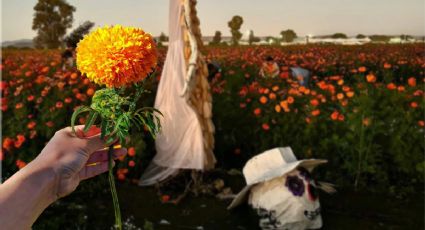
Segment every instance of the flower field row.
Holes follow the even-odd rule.
[[[411,191],[418,185],[423,185],[424,161],[424,58],[425,48],[420,45],[316,46],[207,48],[205,52],[209,61],[217,61],[223,70],[211,79],[211,88],[214,96],[213,117],[216,128],[216,145],[215,152],[218,159],[218,167],[229,168],[240,168],[253,155],[275,146],[291,146],[298,158],[324,158],[329,160],[328,164],[318,169],[321,177],[342,186],[353,186],[365,189],[395,191]],[[4,163],[4,176],[10,175],[36,156],[56,130],[68,125],[73,109],[86,101],[95,92],[95,86],[73,69],[62,70],[59,51],[29,51],[4,50],[2,62],[1,100],[3,141],[0,157]],[[121,161],[116,173],[119,180],[137,179],[153,151],[152,140],[142,135],[132,137],[132,146],[127,157]],[[273,56],[280,66],[280,76],[274,79],[263,79],[258,76],[259,68],[266,54]],[[297,64],[312,71],[313,76],[308,87],[301,86],[289,75],[289,67]],[[149,83],[152,93],[145,97],[144,106],[152,105],[159,76]],[[163,63],[166,50],[160,49],[159,63]]]

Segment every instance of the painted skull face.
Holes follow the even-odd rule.
[[[285,175],[256,185],[250,191],[249,203],[257,212],[260,217],[260,228],[265,229],[316,229],[322,227],[322,221],[320,213],[320,205],[317,192],[315,187],[315,183],[309,171],[300,167]]]

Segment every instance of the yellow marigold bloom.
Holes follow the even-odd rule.
[[[138,28],[116,25],[112,27],[108,26],[98,29],[86,36],[78,43],[77,52],[77,66],[81,73],[85,74],[89,79],[97,84],[109,87],[120,87],[130,83],[134,83],[145,79],[150,72],[154,69],[157,63],[157,52],[155,43],[151,35]]]

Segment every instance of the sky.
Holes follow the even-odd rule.
[[[292,29],[299,35],[323,35],[341,32],[348,35],[365,34],[385,34],[392,35],[407,34],[424,36],[425,32],[425,0],[420,0],[198,0],[197,9],[201,24],[201,28],[203,36],[212,36],[217,29],[225,36],[230,34],[227,22],[235,15],[241,15],[244,20],[241,31],[252,29],[256,36],[278,36],[281,30]],[[140,27],[155,36],[168,31],[168,6],[169,0],[68,0],[69,4],[75,6],[73,29],[88,19],[98,26],[117,24]],[[33,38],[37,34],[32,29],[33,8],[38,0],[1,0],[1,41]]]

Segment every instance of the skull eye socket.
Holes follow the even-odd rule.
[[[291,193],[295,196],[301,196],[304,194],[305,190],[304,181],[297,176],[287,176],[286,180],[285,185]]]
[[[312,179],[311,174],[308,170],[303,167],[299,167],[296,169],[300,172],[299,173],[305,180],[310,181]]]

